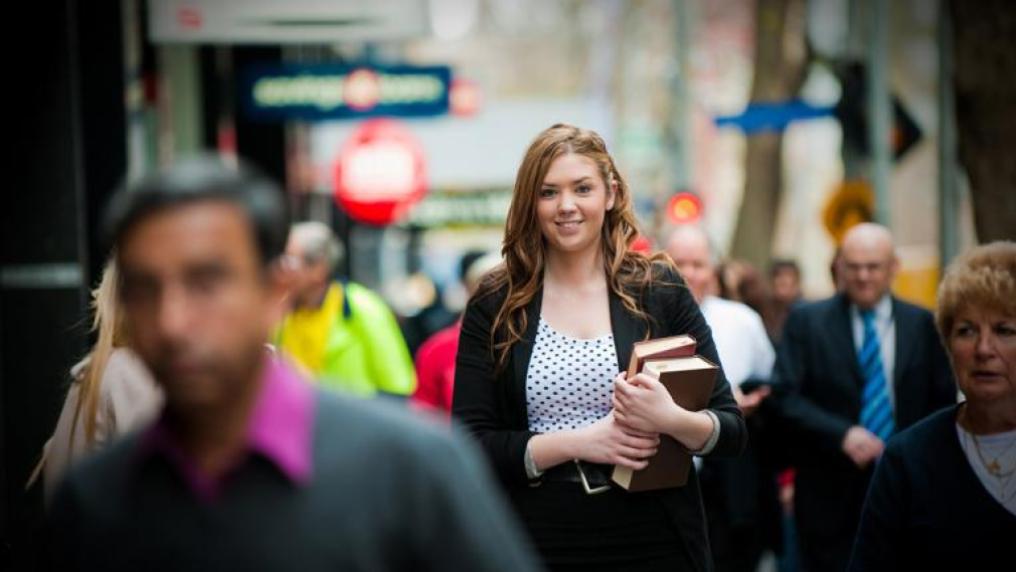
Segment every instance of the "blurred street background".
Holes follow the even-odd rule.
[[[657,249],[673,225],[697,221],[708,230],[717,250],[764,270],[774,257],[798,262],[804,297],[821,298],[834,292],[829,269],[838,241],[853,223],[876,220],[893,230],[902,265],[893,290],[899,297],[932,308],[941,269],[956,253],[976,243],[1016,236],[1016,7],[1009,1],[911,0],[127,0],[93,1],[17,2],[7,30],[21,38],[9,53],[6,84],[14,130],[7,135],[11,158],[2,206],[0,277],[0,416],[3,562],[14,562],[41,518],[37,492],[25,492],[25,482],[56,419],[69,381],[67,370],[87,349],[88,290],[97,282],[106,256],[99,239],[101,211],[116,186],[189,153],[205,149],[251,162],[284,185],[295,219],[325,222],[346,242],[342,274],[380,293],[395,312],[410,351],[461,313],[467,296],[458,276],[460,258],[466,251],[498,251],[515,173],[528,142],[542,129],[562,121],[601,132],[632,190],[646,248]]]

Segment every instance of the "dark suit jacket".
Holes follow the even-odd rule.
[[[528,441],[535,433],[529,431],[525,394],[525,380],[537,330],[542,299],[541,289],[527,307],[528,327],[522,341],[514,344],[505,367],[498,370],[490,344],[490,333],[494,319],[505,297],[503,291],[480,293],[471,300],[465,312],[456,363],[453,416],[463,423],[480,443],[500,479],[509,487],[527,487],[528,481],[524,466],[524,453]],[[659,267],[654,285],[641,292],[633,292],[641,306],[654,320],[648,324],[631,315],[616,296],[610,295],[610,314],[619,371],[625,370],[630,359],[633,342],[644,339],[647,329],[652,338],[689,333],[696,338],[698,354],[715,363],[720,363],[709,329],[684,282],[674,271]],[[680,533],[689,554],[700,569],[709,569],[709,550],[700,493],[696,476],[693,470],[685,487],[639,494],[657,495],[667,508]],[[720,420],[720,437],[711,455],[737,455],[744,449],[747,437],[744,420],[732,396],[729,385],[721,370],[708,406]]]
[[[788,317],[774,368],[773,378],[780,415],[797,470],[795,493],[795,513],[804,544],[812,533],[822,538],[853,537],[871,470],[859,470],[841,450],[842,440],[850,427],[859,423],[863,381],[856,354],[849,313],[850,302],[843,294],[794,309]],[[929,311],[893,298],[892,303],[896,332],[895,364],[892,379],[896,429],[902,430],[942,407],[955,402],[956,389],[948,362]]]
[[[1016,537],[1016,516],[1006,510],[985,488],[972,468],[960,444],[956,428],[957,406],[941,410],[892,439],[878,465],[868,494],[849,570],[853,571],[938,570],[990,570],[1011,558],[1011,544]]]

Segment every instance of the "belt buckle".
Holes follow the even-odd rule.
[[[609,484],[596,487],[595,488],[591,487],[579,460],[574,458],[574,463],[582,484],[585,494],[590,495],[596,495],[604,493],[610,490],[611,486]]]

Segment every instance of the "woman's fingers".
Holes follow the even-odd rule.
[[[625,435],[624,439],[622,440],[622,444],[629,447],[643,449],[649,449],[657,447],[659,442],[659,438],[647,437],[642,437],[629,435]]]
[[[642,470],[648,466],[648,460],[638,460],[620,456],[613,460],[613,464],[622,466],[637,470]]]
[[[640,437],[651,437],[657,435],[651,423],[637,414],[624,410],[615,409],[614,414],[615,420],[624,434]]]
[[[624,427],[623,429],[626,435],[634,437],[642,438],[651,440],[654,444],[659,442],[659,433],[651,431],[642,431],[635,429]]]
[[[631,394],[631,393],[634,388],[631,383],[630,383],[624,379],[615,379],[614,388],[614,392],[615,396],[619,395],[628,398]]]
[[[615,391],[614,396],[610,398],[615,402],[627,406],[631,401],[631,397],[621,392]]]
[[[651,457],[657,453],[659,447],[653,446],[634,446],[620,445],[618,449],[619,454],[632,459],[643,459]]]
[[[642,448],[626,447],[622,446],[619,450],[618,453],[624,457],[634,460],[641,460],[649,458],[656,454],[657,450],[656,448]]]
[[[645,373],[639,373],[630,380],[625,382],[630,386],[636,387],[651,388],[654,384],[659,383],[658,378],[658,374],[652,375]]]

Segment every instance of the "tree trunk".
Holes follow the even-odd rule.
[[[750,100],[754,102],[781,102],[793,98],[798,92],[804,79],[808,57],[805,40],[806,26],[806,0],[756,0],[756,29],[753,82]],[[782,132],[764,132],[748,136],[746,159],[746,182],[731,250],[732,257],[744,259],[761,269],[768,263],[782,192]]]
[[[1016,95],[1016,14],[1010,0],[950,0],[949,6],[953,20],[954,40],[954,79],[959,159],[969,178],[977,238],[981,243],[1001,239],[1016,240],[1016,162],[1012,159],[1016,144],[1016,114],[1014,110]]]

